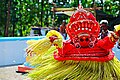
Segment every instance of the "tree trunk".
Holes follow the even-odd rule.
[[[10,24],[10,10],[11,2],[12,1],[8,0],[8,4],[7,11],[7,18],[5,28],[5,36],[8,37],[8,31]]]
[[[43,14],[43,10],[44,0],[41,0],[41,27],[43,27],[42,21],[43,23],[43,16],[42,18]]]
[[[46,25],[48,28],[49,25],[49,23],[48,20],[49,22],[48,15],[49,17],[48,12],[48,8],[47,10],[47,19],[46,17],[47,21]],[[48,4],[49,4],[48,0],[47,3]]]

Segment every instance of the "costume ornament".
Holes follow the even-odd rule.
[[[32,65],[36,66],[36,68],[30,72],[29,72],[28,76],[31,77],[32,80],[120,80],[120,63],[116,57],[115,57],[113,52],[112,51],[113,46],[114,48],[115,43],[118,39],[120,35],[119,33],[120,29],[119,27],[115,27],[116,31],[110,35],[109,35],[103,39],[99,40],[98,41],[98,36],[100,31],[100,27],[94,16],[89,12],[81,8],[80,8],[70,17],[70,21],[68,24],[66,28],[66,31],[70,38],[71,39],[65,40],[67,41],[62,41],[62,37],[60,33],[56,31],[52,30],[48,32],[48,33],[44,39],[36,41],[33,41],[33,43],[34,44],[30,43],[31,41],[30,41],[29,40],[30,46],[27,49],[28,54],[35,54],[35,58],[34,56],[30,61]]]

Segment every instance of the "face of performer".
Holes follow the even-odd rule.
[[[66,23],[65,22],[61,22],[63,23],[61,24],[65,26]]]
[[[106,31],[108,28],[107,24],[101,24],[101,26],[102,30]]]

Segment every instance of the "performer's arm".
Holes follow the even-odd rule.
[[[106,36],[105,38],[98,41],[97,46],[98,46],[104,49],[112,49],[114,47],[115,43],[115,41],[113,41],[109,38],[111,37]]]
[[[118,26],[115,26],[115,31],[113,32],[109,35],[103,39],[98,41],[97,46],[98,46],[104,49],[112,49],[113,48],[115,44],[118,40],[120,37],[120,25],[116,25]]]

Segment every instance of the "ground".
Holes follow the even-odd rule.
[[[17,66],[8,66],[4,67],[0,67],[0,80],[31,80],[27,78],[26,74],[23,75],[22,73],[16,73],[17,69]]]

